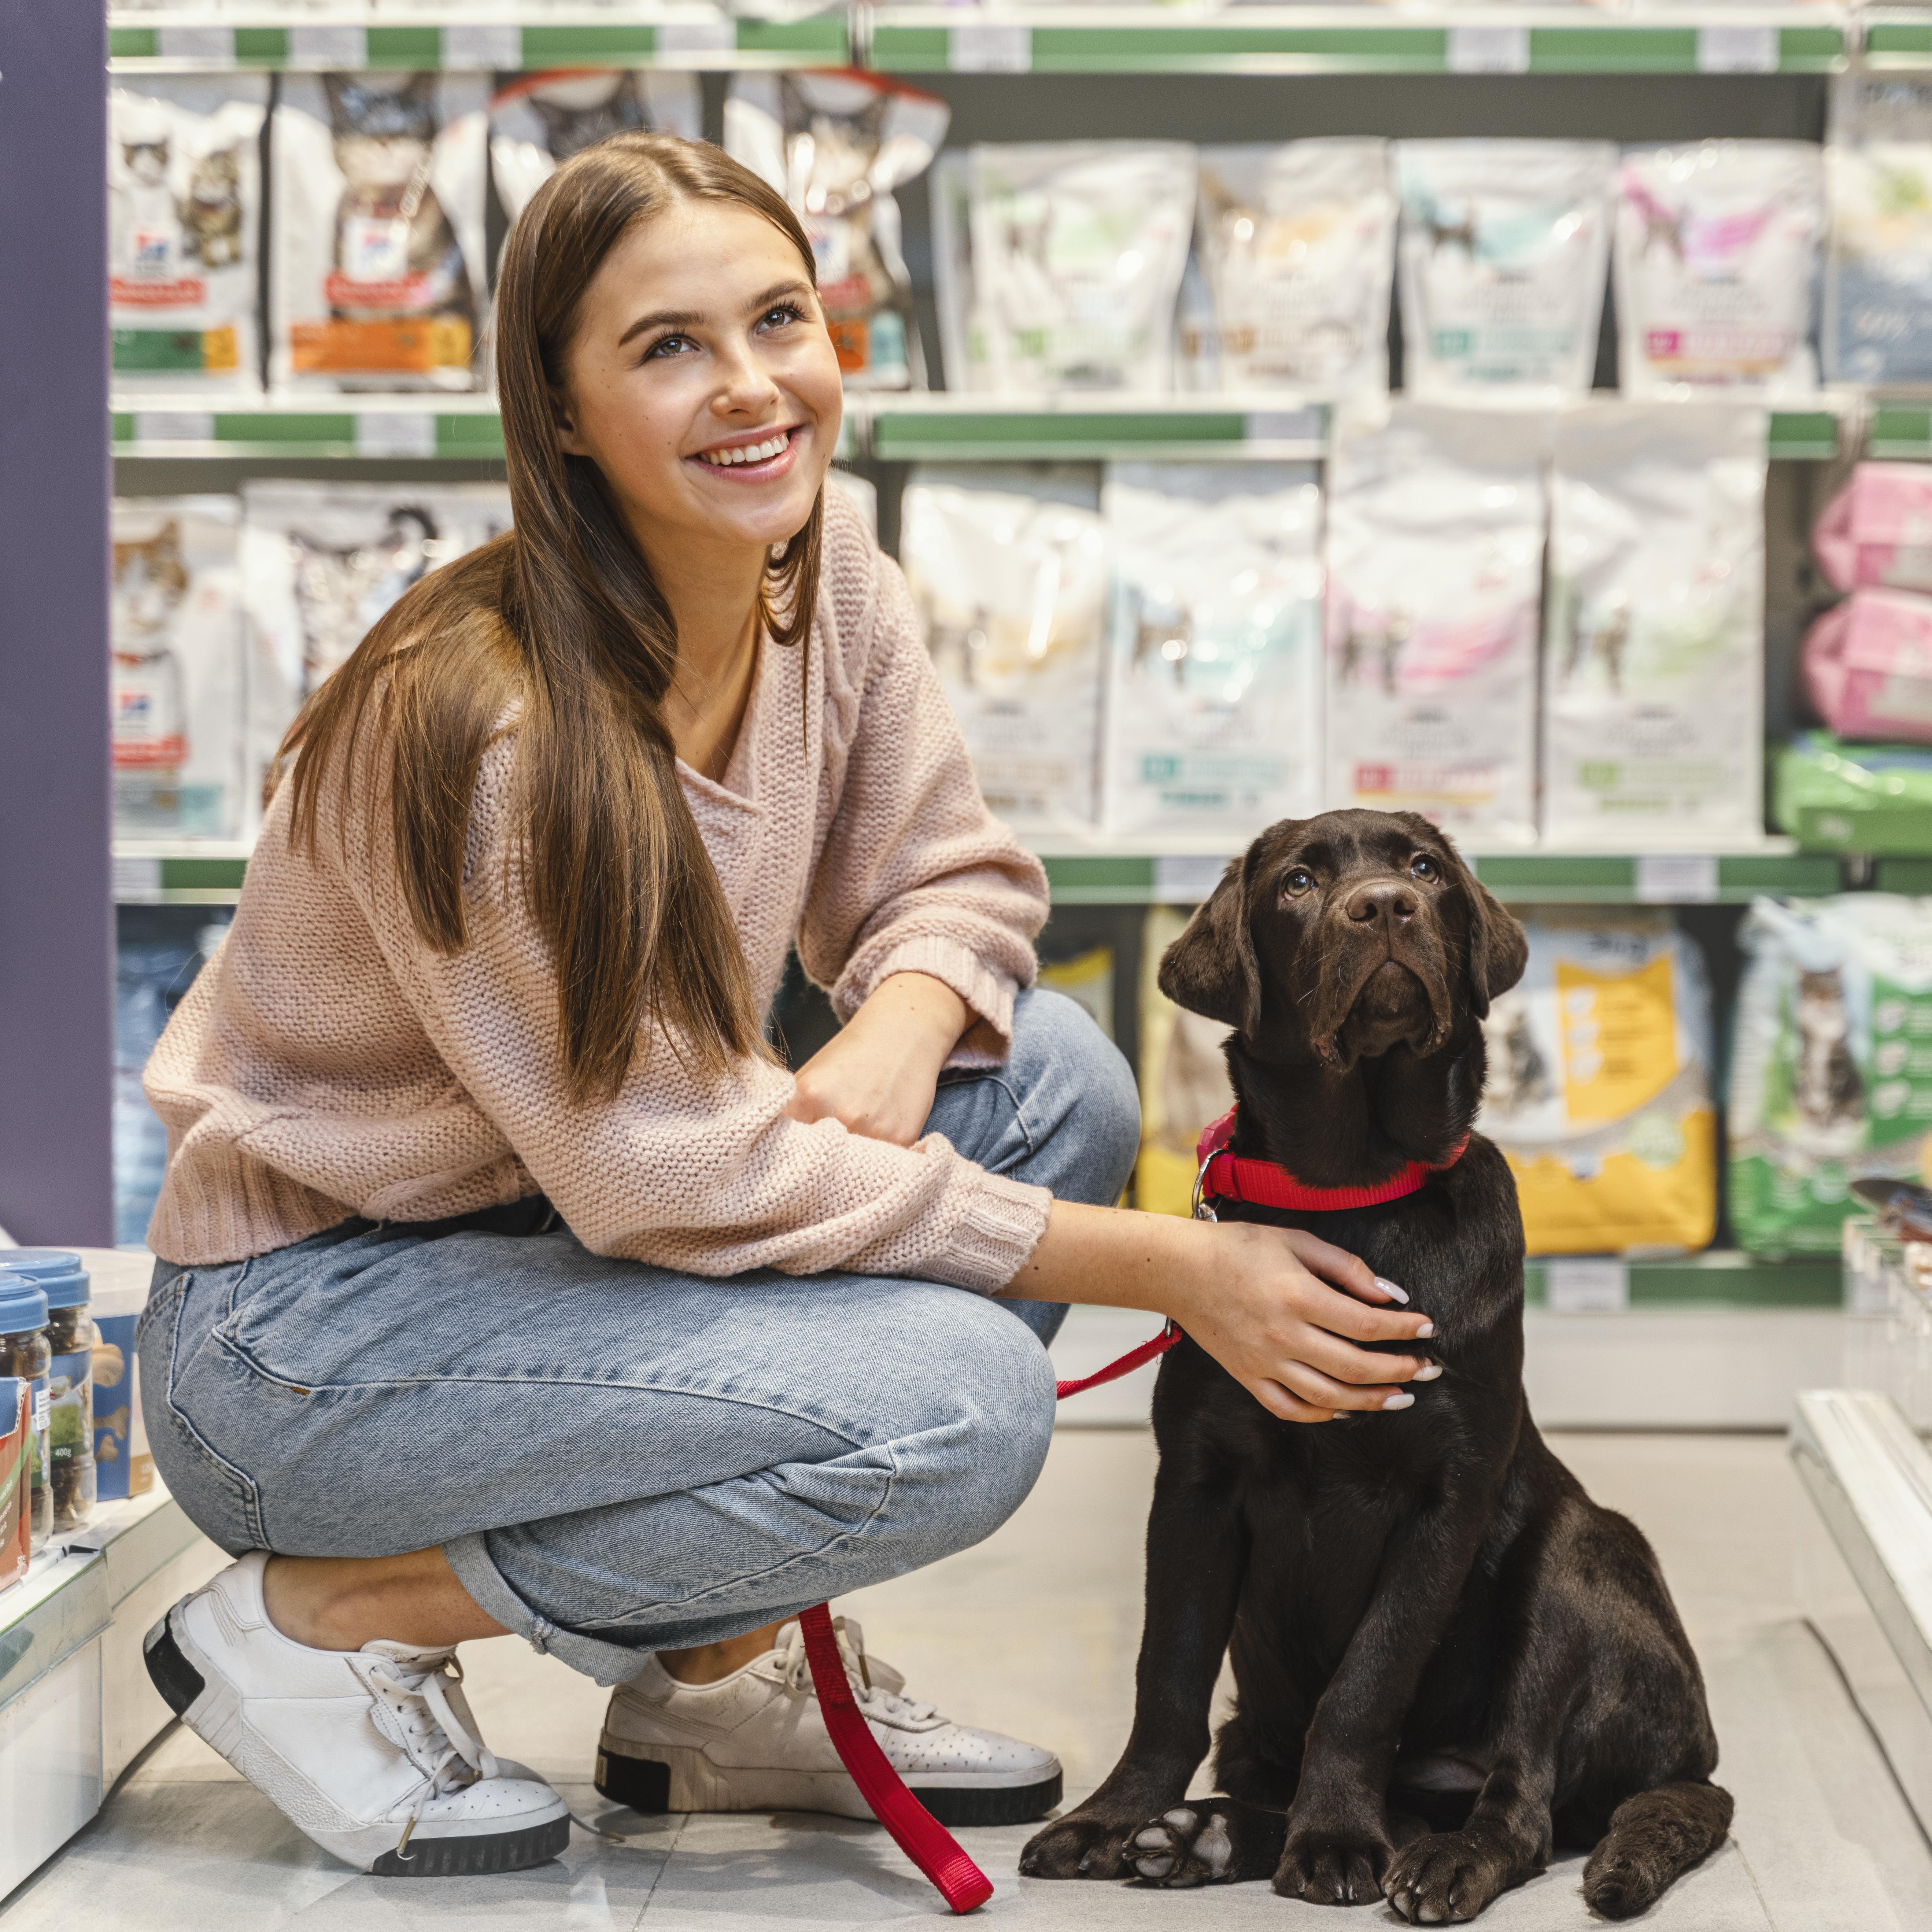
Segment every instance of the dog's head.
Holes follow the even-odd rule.
[[[1175,1004],[1232,1025],[1250,1052],[1273,1060],[1306,1052],[1338,1071],[1404,1045],[1420,1058],[1440,1052],[1488,1013],[1490,1000],[1517,982],[1526,963],[1522,927],[1486,892],[1441,832],[1418,814],[1348,809],[1274,825],[1236,862],[1162,959],[1158,983]]]

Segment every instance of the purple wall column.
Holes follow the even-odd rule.
[[[105,292],[106,32],[102,0],[0,0],[0,1222],[22,1243],[112,1243],[111,1102],[114,968],[108,717],[108,355]]]

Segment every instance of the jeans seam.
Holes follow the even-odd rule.
[[[223,1456],[204,1438],[176,1399],[179,1360],[180,1319],[184,1295],[178,1299],[168,1347],[166,1390],[168,1412],[181,1430],[207,1460],[231,1479],[236,1499],[254,1547],[266,1548],[268,1546],[260,1510],[259,1490],[252,1478]]]

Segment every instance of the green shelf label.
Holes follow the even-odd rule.
[[[539,69],[556,66],[619,64],[647,60],[656,52],[656,30],[649,26],[611,24],[608,26],[526,26],[523,30],[523,60],[525,68]]]
[[[435,70],[440,66],[442,55],[442,31],[436,26],[371,26],[366,30],[368,64],[372,69]]]

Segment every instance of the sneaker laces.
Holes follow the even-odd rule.
[[[934,1705],[903,1696],[904,1677],[882,1659],[868,1658],[862,1628],[856,1620],[840,1616],[832,1622],[842,1663],[855,1699],[866,1716],[902,1728],[928,1728],[944,1721]],[[782,1682],[788,1695],[816,1694],[801,1626],[794,1621],[782,1632],[778,1652],[782,1658]]]

